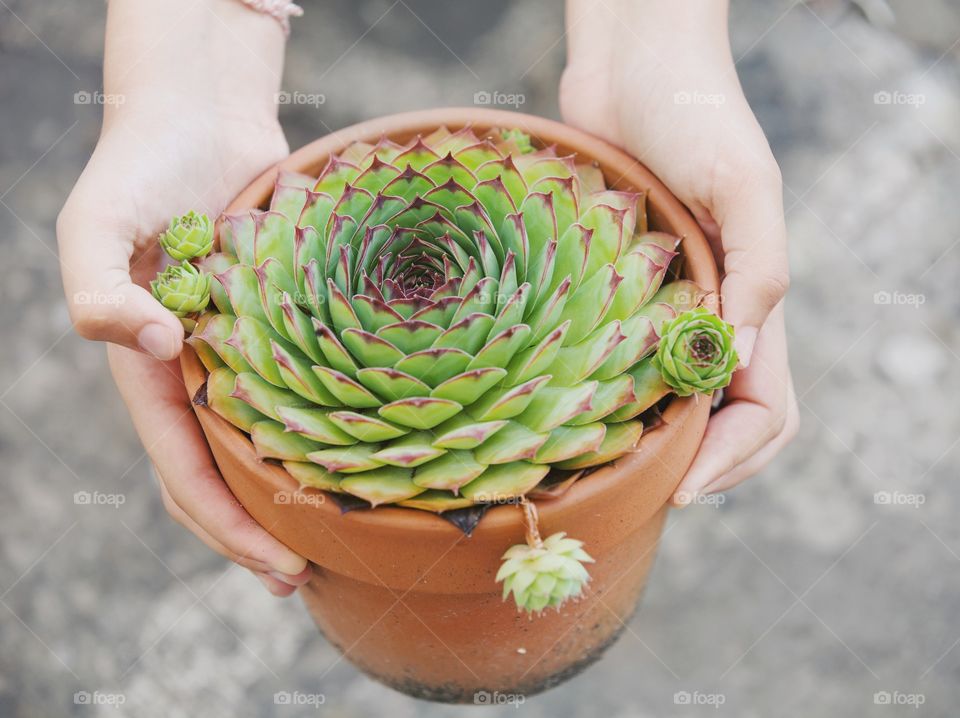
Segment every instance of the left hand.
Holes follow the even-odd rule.
[[[789,284],[780,171],[739,84],[728,41],[726,1],[700,0],[678,3],[669,0],[567,0],[568,64],[561,83],[560,104],[565,121],[619,146],[642,161],[691,210],[710,242],[722,273],[721,298],[723,317],[736,328],[736,345],[742,366],[726,390],[724,406],[710,419],[699,453],[672,497],[675,505],[689,504],[696,495],[726,490],[754,474],[769,462],[796,434],[799,418],[788,362],[782,300]]]
[[[119,100],[104,106],[104,124],[97,146],[58,219],[58,239],[65,287],[74,328],[85,338],[111,342],[108,351],[111,371],[154,468],[164,505],[171,516],[214,550],[252,571],[273,595],[288,596],[313,575],[306,559],[279,541],[247,513],[221,477],[185,390],[176,357],[182,348],[183,330],[179,321],[153,298],[148,287],[163,263],[157,237],[172,217],[193,209],[215,216],[250,181],[287,155],[287,144],[277,118],[277,97],[282,69],[284,38],[277,21],[231,0],[110,0],[104,68],[104,94]]]

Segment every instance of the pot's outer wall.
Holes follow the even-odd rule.
[[[709,401],[695,397],[673,400],[664,413],[664,424],[642,438],[635,451],[577,482],[560,498],[538,501],[543,536],[562,530],[583,541],[597,563],[590,567],[592,579],[584,599],[530,621],[516,612],[512,602],[502,602],[494,578],[505,548],[525,540],[520,510],[510,505],[490,508],[470,538],[436,515],[393,506],[344,514],[318,491],[314,502],[290,502],[277,498],[299,490],[297,482],[278,466],[257,461],[252,444],[244,434],[203,406],[194,407],[225,480],[246,510],[280,540],[316,564],[314,579],[300,591],[321,630],[363,670],[402,691],[435,700],[470,701],[477,690],[530,693],[557,683],[596,659],[621,631],[633,610],[651,566],[670,496],[693,460],[709,416]],[[705,238],[690,214],[647,169],[616,148],[557,122],[507,111],[450,108],[396,115],[356,125],[323,138],[297,151],[280,165],[284,169],[317,175],[329,156],[357,140],[374,142],[384,135],[401,142],[444,124],[452,130],[471,124],[479,135],[494,127],[520,127],[539,141],[596,161],[613,189],[646,191],[650,228],[683,236],[684,274],[715,295],[719,287],[716,268]],[[225,210],[233,213],[268,203],[277,171],[273,168],[255,181]],[[188,349],[182,355],[183,378],[192,397],[205,380],[205,371],[194,353]]]

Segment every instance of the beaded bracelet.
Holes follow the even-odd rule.
[[[285,35],[289,35],[290,27],[289,18],[303,16],[303,10],[300,6],[288,0],[239,0],[252,9],[262,13],[267,14],[276,19],[281,25],[284,31]]]

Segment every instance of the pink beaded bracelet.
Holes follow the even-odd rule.
[[[285,34],[288,35],[290,30],[289,18],[303,16],[303,10],[300,6],[288,0],[240,0],[246,5],[252,9],[262,13],[270,15],[278,21],[283,29]]]

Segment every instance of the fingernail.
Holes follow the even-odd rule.
[[[740,365],[744,368],[749,366],[752,355],[758,334],[757,328],[753,327],[745,327],[737,331],[734,342],[734,346],[738,355]]]
[[[308,569],[305,570],[295,575],[288,574],[277,571],[269,571],[267,574],[289,585],[297,587],[304,585],[309,582],[312,572]]]
[[[177,340],[173,333],[166,327],[155,323],[145,325],[138,335],[138,344],[142,350],[161,360],[170,360],[176,356],[177,346]]]
[[[272,565],[275,571],[281,574],[292,576],[297,576],[304,573],[309,567],[309,563],[306,558],[295,554],[286,554],[274,559]]]

